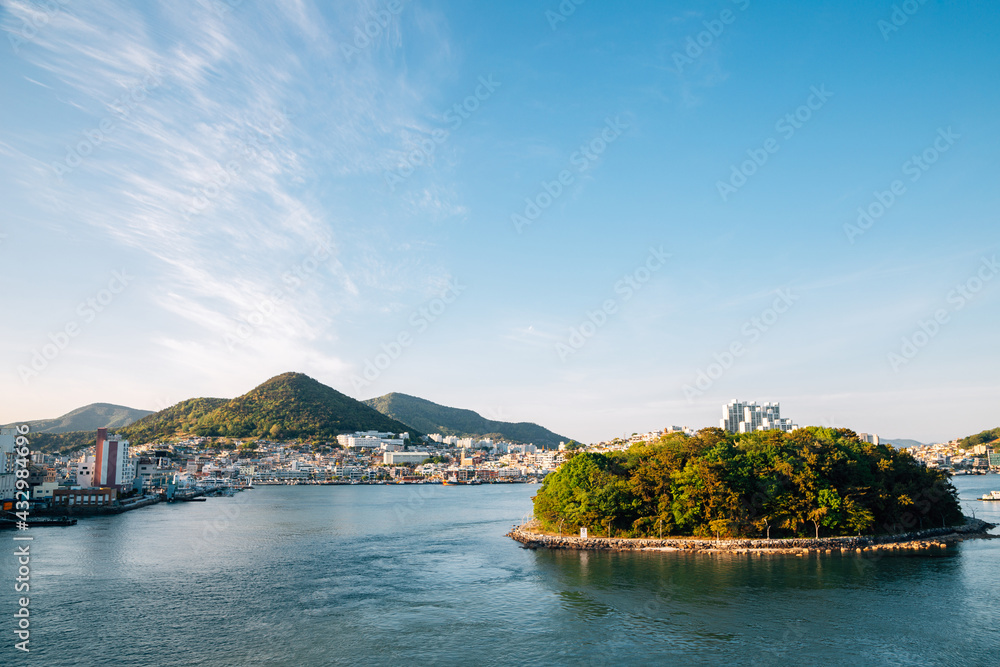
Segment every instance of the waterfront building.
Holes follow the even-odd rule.
[[[17,432],[15,427],[0,428],[0,500],[13,500],[16,488],[16,458],[15,451]]]
[[[383,462],[385,465],[406,464],[414,464],[421,463],[432,455],[428,452],[385,452],[383,455]]]
[[[82,458],[77,464],[75,482],[75,486],[87,487],[91,487],[93,479],[95,466],[95,456],[87,455]]]
[[[90,486],[124,488],[132,486],[135,476],[135,462],[130,455],[130,443],[116,434],[109,436],[106,428],[99,428],[97,434],[94,462],[93,475]]]
[[[787,432],[795,430],[799,427],[790,419],[782,418],[780,414],[780,403],[766,403],[760,406],[755,402],[744,402],[734,399],[729,404],[722,406],[722,417],[719,427],[731,433],[747,433],[762,430],[779,430]]]
[[[52,506],[63,507],[76,507],[89,508],[108,507],[114,505],[118,498],[119,488],[106,486],[90,488],[58,488],[53,491],[52,498]]]
[[[51,500],[55,491],[61,487],[59,483],[55,481],[47,481],[40,484],[32,489],[32,499],[38,501]]]

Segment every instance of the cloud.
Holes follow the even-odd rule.
[[[59,225],[88,229],[149,258],[143,267],[148,283],[156,285],[150,304],[177,321],[177,329],[156,336],[159,345],[187,364],[220,364],[217,354],[226,337],[270,300],[280,300],[279,311],[240,345],[241,355],[264,354],[298,359],[290,350],[307,349],[317,365],[333,370],[344,366],[324,351],[336,336],[332,320],[341,310],[361,307],[358,281],[342,261],[341,239],[346,233],[337,204],[317,201],[314,184],[321,178],[350,178],[379,173],[396,159],[400,129],[421,126],[423,93],[399,78],[389,86],[380,57],[392,55],[403,43],[400,24],[393,22],[379,48],[347,63],[319,9],[301,0],[251,13],[244,6],[207,2],[167,3],[141,9],[117,2],[97,1],[54,12],[20,56],[45,75],[26,79],[53,91],[81,124],[26,148],[0,144],[3,154],[17,154],[30,171],[23,181],[37,201],[48,201],[61,212]],[[434,186],[403,199],[403,206],[441,216],[464,214],[451,192]],[[371,3],[337,6],[338,26],[345,33],[373,7]],[[9,32],[39,11],[27,2],[9,2],[4,25]],[[384,274],[387,261],[372,253],[365,270]],[[314,255],[320,246],[330,250],[320,260]],[[316,265],[303,276],[303,266]]]

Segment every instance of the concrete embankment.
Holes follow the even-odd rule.
[[[945,548],[950,544],[972,538],[994,538],[986,533],[996,525],[967,517],[964,525],[918,531],[903,534],[855,537],[772,539],[735,539],[715,540],[692,538],[651,539],[633,538],[580,537],[542,533],[525,526],[515,527],[506,535],[530,548],[626,551],[675,551],[729,553],[809,553],[895,551]]]
[[[144,496],[140,498],[130,500],[118,505],[95,507],[87,507],[86,505],[60,506],[45,509],[33,510],[32,514],[36,516],[46,516],[50,517],[59,516],[82,517],[118,514],[162,502],[162,498],[158,496]]]

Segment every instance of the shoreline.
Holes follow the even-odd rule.
[[[994,539],[1000,536],[987,534],[995,525],[982,520],[968,517],[963,525],[929,529],[893,535],[874,535],[849,537],[764,539],[760,538],[742,538],[718,540],[699,538],[620,538],[594,537],[582,538],[578,536],[541,533],[524,526],[515,526],[506,536],[522,544],[524,548],[535,549],[539,548],[596,551],[642,551],[749,554],[753,553],[784,554],[831,553],[861,553],[879,551],[905,551],[939,549],[967,539]]]

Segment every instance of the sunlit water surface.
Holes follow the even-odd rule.
[[[718,556],[669,553],[602,553],[531,551],[503,536],[530,511],[535,485],[467,487],[408,486],[266,487],[201,503],[163,504],[113,517],[84,519],[75,527],[32,529],[31,654],[19,654],[12,650],[14,556],[0,558],[0,575],[5,583],[2,665],[311,665],[436,663],[509,664],[709,664],[1000,665],[1000,541],[970,541],[932,555],[871,557],[845,556]],[[964,500],[1000,487],[1000,476],[955,478]],[[1000,503],[966,502],[967,511],[1000,523]],[[11,531],[0,536],[11,546]]]

